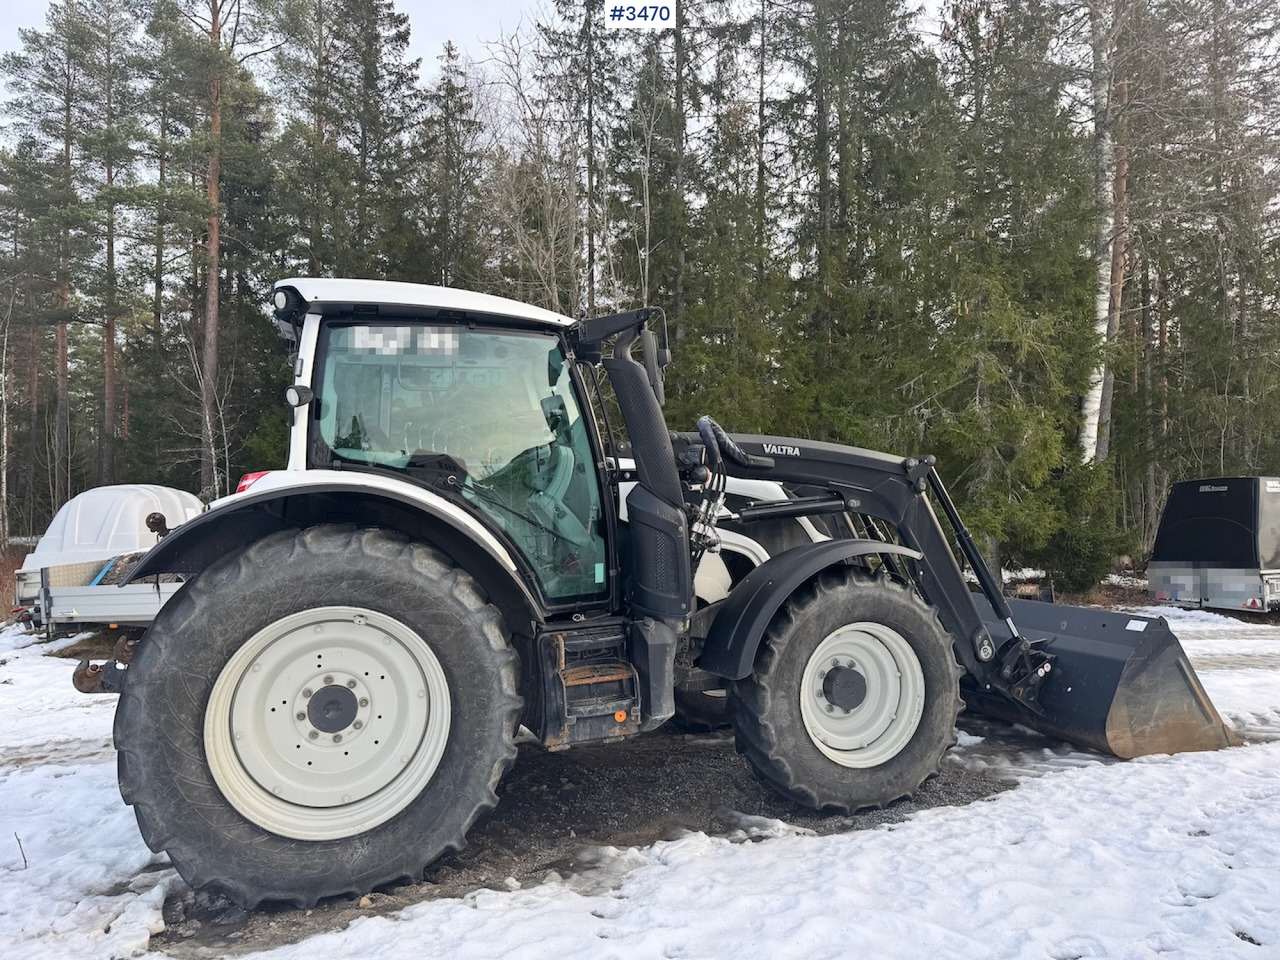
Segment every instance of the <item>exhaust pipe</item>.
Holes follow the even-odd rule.
[[[88,660],[81,660],[73,671],[72,679],[73,685],[79,692],[88,694],[109,693],[119,693],[122,687],[127,674],[125,666],[114,660],[99,664],[95,664]]]

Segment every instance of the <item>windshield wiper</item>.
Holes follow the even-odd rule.
[[[485,503],[496,507],[524,523],[576,548],[577,541],[511,507],[493,490],[470,477],[462,466],[450,455],[433,453],[415,455],[405,467],[373,463],[346,457],[334,452],[335,466],[343,465],[358,470],[392,475],[398,478],[423,479],[422,474],[432,475],[437,479],[429,486],[440,494],[467,502],[467,493]],[[463,478],[471,480],[469,484],[463,483]]]
[[[473,480],[470,485],[458,488],[454,491],[464,496],[468,493],[474,494],[484,502],[499,508],[514,517],[534,528],[543,531],[575,548],[579,545],[575,540],[543,524],[504,502],[500,496],[490,488]]]
[[[450,455],[431,452],[419,452],[409,457],[405,464],[399,465],[356,458],[342,454],[336,450],[331,450],[331,456],[335,462],[334,467],[349,466],[358,469],[390,473],[397,476],[407,475],[413,477],[423,474],[443,476],[467,477],[467,472],[463,465]]]

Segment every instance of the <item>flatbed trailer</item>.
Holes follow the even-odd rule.
[[[163,606],[183,584],[179,581],[135,583],[121,586],[118,582],[65,583],[68,570],[64,567],[48,567],[41,570],[41,584],[34,621],[51,635],[94,625],[116,625],[122,627],[146,628]]]

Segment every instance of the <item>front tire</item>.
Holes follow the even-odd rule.
[[[446,851],[461,849],[472,822],[497,803],[496,784],[516,753],[513,741],[519,708],[516,657],[505,638],[497,610],[485,602],[473,580],[433,549],[385,531],[324,526],[274,535],[207,569],[165,606],[137,650],[117,709],[115,731],[122,796],[133,806],[144,839],[154,851],[164,850],[191,887],[221,892],[248,909],[270,899],[308,907],[324,896],[361,893],[397,880],[420,877],[424,867]]]
[[[846,812],[884,805],[909,795],[938,770],[942,754],[954,741],[954,723],[960,707],[958,663],[936,613],[906,584],[851,571],[827,572],[788,600],[762,640],[752,676],[732,684],[727,705],[738,748],[762,781],[797,802],[814,809]]]

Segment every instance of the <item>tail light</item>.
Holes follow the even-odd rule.
[[[271,471],[261,471],[244,474],[240,479],[236,489],[236,493],[245,492],[264,476],[268,475]]]

